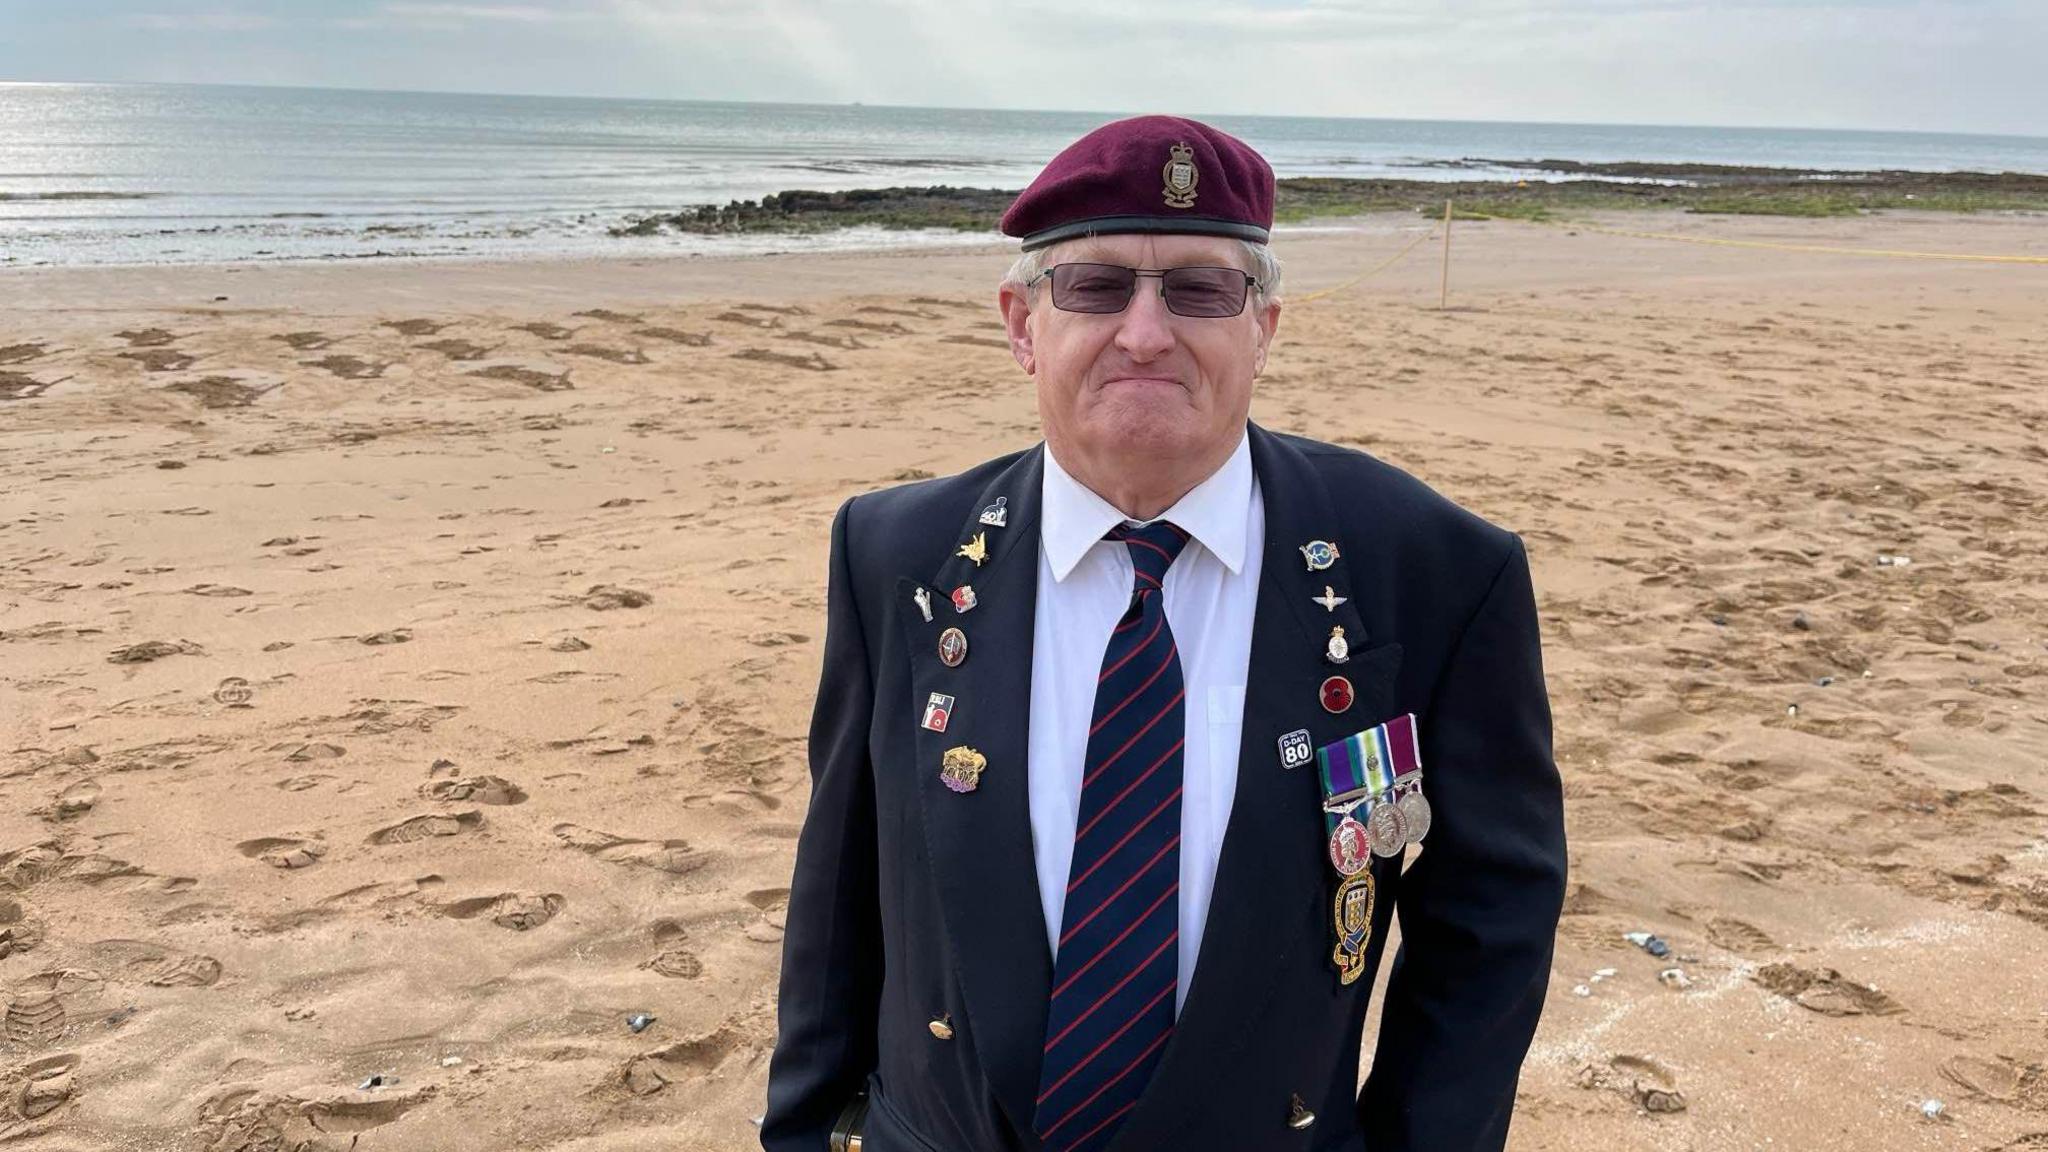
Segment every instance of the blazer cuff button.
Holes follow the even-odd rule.
[[[1290,1114],[1287,1122],[1290,1128],[1296,1130],[1304,1130],[1310,1127],[1316,1120],[1315,1114],[1307,1108],[1299,1095],[1295,1094],[1291,1096]]]

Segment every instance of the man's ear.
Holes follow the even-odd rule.
[[[1014,283],[1004,283],[999,290],[998,306],[1003,320],[1013,357],[1027,374],[1035,375],[1035,356],[1032,334],[1029,325],[1030,308],[1027,289]]]
[[[1267,305],[1257,317],[1257,347],[1255,357],[1254,375],[1262,372],[1265,366],[1272,341],[1277,331],[1281,309],[1280,303],[1276,301]]]

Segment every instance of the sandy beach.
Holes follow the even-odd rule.
[[[56,1152],[749,1149],[763,1104],[789,867],[806,800],[805,734],[820,660],[828,519],[849,494],[958,469],[1036,441],[1036,408],[993,309],[1005,248],[697,259],[0,269],[0,1147]],[[1825,220],[1630,213],[1604,225],[1783,246],[1724,247],[1508,221],[1456,225],[1450,309],[1438,310],[1437,244],[1351,284],[1429,228],[1405,215],[1278,237],[1291,296],[1253,419],[1375,453],[1524,536],[1536,574],[1574,871],[1544,1022],[1523,1075],[1514,1150],[2048,1150],[2048,266],[1843,255],[1798,246],[2048,256],[2041,216],[1908,214]],[[1655,933],[1662,958],[1624,937]]]

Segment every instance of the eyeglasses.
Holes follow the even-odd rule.
[[[1053,266],[1026,283],[1027,288],[1050,277],[1055,308],[1078,313],[1109,314],[1123,312],[1133,298],[1139,277],[1158,277],[1165,305],[1172,314],[1197,318],[1228,318],[1242,313],[1251,288],[1260,281],[1237,268],[1192,266],[1158,270],[1144,270],[1115,265],[1090,263],[1065,263]]]

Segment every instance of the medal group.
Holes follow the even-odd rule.
[[[1423,840],[1431,826],[1432,812],[1423,792],[1416,716],[1410,713],[1317,749],[1307,729],[1297,729],[1278,739],[1281,767],[1291,770],[1315,761],[1320,779],[1329,860],[1339,879],[1332,907],[1334,946],[1331,959],[1344,986],[1362,977],[1373,924],[1375,889],[1371,865],[1374,857],[1392,859]],[[957,794],[974,792],[988,763],[984,754],[961,744],[942,753],[941,783]],[[1357,696],[1351,681],[1340,673],[1324,678],[1318,692],[1321,706],[1332,715],[1350,710]],[[953,624],[940,632],[936,651],[943,666],[957,669],[968,656],[968,639],[962,628]],[[931,692],[919,725],[935,733],[945,733],[957,701],[949,694]],[[1299,548],[1310,572],[1328,571],[1340,556],[1337,544],[1315,539]],[[1351,657],[1344,626],[1333,624],[1322,656],[1330,665],[1344,665]],[[988,559],[987,531],[980,531],[955,553],[978,567]],[[1007,527],[1007,497],[999,497],[980,512],[979,523],[984,529]],[[973,586],[963,583],[948,595],[955,615],[965,615],[979,604]],[[919,586],[911,596],[925,623],[934,621],[932,592]],[[1348,601],[1327,584],[1313,601],[1330,613]]]

